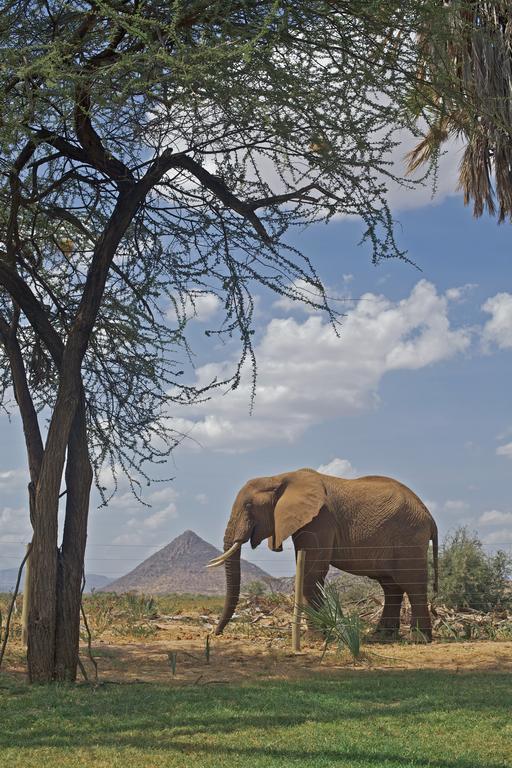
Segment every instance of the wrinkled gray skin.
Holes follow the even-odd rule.
[[[437,590],[437,527],[428,509],[410,489],[392,478],[372,476],[348,480],[326,475],[307,469],[303,469],[270,477],[255,478],[246,483],[236,497],[224,535],[224,552],[236,542],[243,543],[249,541],[254,549],[266,538],[271,549],[279,552],[285,539],[292,536],[296,552],[300,549],[306,550],[304,598],[309,605],[319,604],[319,585],[323,584],[330,565],[353,574],[367,576],[378,581],[384,590],[385,602],[377,633],[384,639],[392,639],[398,635],[403,594],[408,594],[412,610],[411,628],[420,630],[425,639],[431,640],[431,622],[427,602],[427,563],[429,540],[433,542],[434,564],[434,589]],[[240,549],[226,561],[226,595],[224,608],[215,633],[220,634],[234,613],[240,594]]]

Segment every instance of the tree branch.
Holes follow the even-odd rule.
[[[2,253],[0,250],[0,283],[8,292],[13,299],[20,307],[34,329],[40,336],[58,368],[61,366],[64,346],[59,334],[55,331],[47,315],[45,310],[26,283],[2,258]]]
[[[270,243],[270,238],[262,223],[254,212],[254,206],[241,200],[232,193],[222,179],[210,173],[202,166],[192,158],[186,155],[180,155],[175,158],[174,167],[180,167],[190,172],[202,185],[208,189],[229,208],[238,213],[251,224],[260,236],[266,243]]]
[[[314,182],[310,184],[289,193],[285,193],[280,195],[274,195],[267,197],[248,201],[247,204],[252,210],[263,207],[268,207],[290,201],[296,200],[300,202],[305,194],[313,189],[320,190]]]
[[[16,334],[16,324],[10,326],[0,314],[0,335],[9,360],[15,396],[21,415],[27,451],[30,476],[32,482],[36,484],[40,472],[44,449],[37,414],[29,388],[23,357]]]
[[[90,119],[91,103],[90,95],[84,87],[78,86],[76,93],[76,102],[74,116],[76,133],[90,163],[98,170],[106,174],[119,185],[128,182],[134,183],[134,178],[130,169],[121,161],[113,156],[103,145],[99,136],[95,130]]]

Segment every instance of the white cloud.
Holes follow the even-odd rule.
[[[482,333],[483,342],[488,345],[492,343],[503,349],[508,348],[512,348],[512,294],[503,292],[488,299],[482,306],[482,310],[492,316],[485,324]]]
[[[433,179],[427,180],[425,184],[415,185],[413,189],[408,188],[395,183],[390,183],[388,199],[392,210],[408,210],[435,204],[439,204],[448,197],[461,194],[457,191],[458,183],[459,166],[461,155],[462,142],[455,139],[447,142],[443,148],[444,154],[440,157],[435,190],[433,188]],[[405,155],[419,143],[420,139],[405,130],[397,132],[398,146],[391,152],[392,172],[399,176],[404,176],[406,171]],[[409,178],[418,179],[425,173],[425,166]]]
[[[289,288],[294,291],[297,296],[298,301],[286,296],[281,296],[272,304],[276,308],[287,312],[301,310],[307,314],[316,314],[318,310],[303,302],[313,301],[319,304],[323,303],[323,295],[306,281],[302,279],[297,279]]]
[[[15,469],[0,471],[0,489],[8,491],[16,491],[28,484],[28,474],[27,470],[19,468],[21,469]]]
[[[394,303],[381,295],[366,293],[346,315],[338,337],[326,318],[316,313],[301,321],[289,317],[271,320],[256,350],[258,369],[256,397],[253,414],[249,413],[252,380],[250,368],[246,367],[238,389],[187,410],[188,418],[175,418],[172,425],[202,445],[221,450],[237,451],[275,442],[294,441],[312,425],[372,407],[378,402],[378,388],[383,375],[392,370],[416,370],[450,358],[467,349],[470,343],[470,332],[464,328],[452,329],[448,315],[449,298],[439,294],[430,282],[421,279],[407,298]],[[196,370],[196,385],[202,387],[214,379],[226,379],[233,369],[233,360],[204,365]]]
[[[457,499],[455,500],[449,500],[445,501],[444,505],[444,509],[449,512],[460,512],[468,510],[469,506],[468,503],[462,500]]]
[[[356,477],[358,473],[349,460],[340,458],[333,458],[331,461],[318,467],[317,471],[324,474],[337,476],[345,478],[351,478]]]
[[[141,504],[135,497],[131,491],[126,490],[127,482],[125,478],[121,478],[119,492],[108,502],[108,507],[114,509],[118,515],[123,514],[118,525],[124,530],[111,543],[130,545],[142,543],[160,543],[162,534],[166,536],[168,523],[179,516],[177,502],[179,494],[172,485],[161,485],[143,497],[145,503]]]
[[[157,530],[170,520],[178,517],[177,507],[173,502],[166,507],[156,512],[141,520],[136,519],[135,524],[151,530]]]
[[[118,545],[132,546],[139,545],[143,545],[147,544],[147,536],[145,536],[141,533],[130,532],[121,534],[113,540],[113,544]]]
[[[500,446],[496,449],[496,454],[499,456],[504,456],[508,458],[512,459],[512,442],[511,442],[504,445]]]
[[[5,506],[0,511],[0,542],[6,543],[10,541],[29,541],[32,535],[32,531],[29,519],[28,511],[26,507],[17,507]]]
[[[451,301],[457,302],[461,302],[465,300],[470,292],[474,289],[478,287],[476,283],[469,283],[458,287],[454,287],[447,290],[445,296]]]
[[[195,320],[198,322],[209,322],[219,310],[221,307],[221,301],[218,296],[213,293],[201,293],[191,296],[185,297],[184,306],[179,303],[177,308],[172,304],[168,309],[166,315],[167,319],[171,322],[176,322],[184,317],[188,320]]]
[[[462,520],[468,515],[464,515],[469,511],[470,506],[467,502],[461,499],[449,499],[441,502],[432,500],[425,499],[424,502],[427,507],[433,515],[437,515],[444,517],[447,515],[453,515],[458,520]]]
[[[207,495],[203,493],[198,493],[200,494],[195,495],[194,499],[200,504],[202,505],[206,505],[208,503],[208,499]]]
[[[491,544],[496,546],[512,544],[512,529],[501,529],[496,531],[495,531],[488,535],[483,540],[485,544]]]
[[[160,543],[162,535],[166,535],[168,531],[166,527],[170,521],[175,519],[179,516],[177,507],[175,503],[171,503],[144,516],[140,514],[142,508],[139,507],[138,514],[127,521],[126,526],[128,530],[116,537],[113,541],[114,544]]]
[[[504,512],[497,510],[486,510],[478,519],[478,523],[482,525],[512,524],[512,512]]]

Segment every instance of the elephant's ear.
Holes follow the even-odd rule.
[[[316,472],[309,470],[300,470],[289,475],[284,483],[283,489],[275,506],[274,513],[275,531],[272,549],[279,550],[284,540],[307,524],[317,516],[326,501],[326,491],[320,476]]]

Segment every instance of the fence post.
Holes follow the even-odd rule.
[[[300,633],[301,611],[303,600],[303,589],[305,566],[305,550],[299,550],[297,554],[295,584],[294,606],[292,624],[292,652],[300,652]]]
[[[31,544],[27,544],[27,552],[28,556],[25,563],[24,587],[23,590],[22,617],[22,642],[25,648],[27,647],[28,637],[28,622],[30,602],[30,556],[28,553],[30,552]]]

